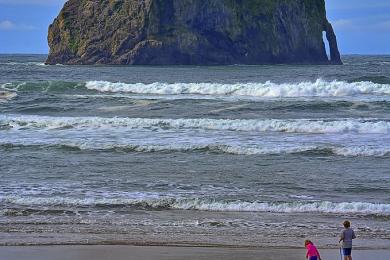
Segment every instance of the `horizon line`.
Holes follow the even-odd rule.
[[[354,56],[352,55],[361,56],[385,56],[390,55],[390,51],[389,53],[341,53],[341,56]],[[49,55],[49,53],[37,53],[19,52],[0,52],[0,55]]]

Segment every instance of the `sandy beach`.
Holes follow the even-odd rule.
[[[35,260],[76,260],[81,259],[86,260],[90,259],[99,260],[109,260],[113,259],[118,260],[166,260],[184,259],[193,260],[197,259],[202,260],[211,259],[215,260],[220,259],[227,260],[240,259],[244,260],[248,259],[260,259],[264,260],[285,259],[293,260],[304,259],[305,254],[305,250],[301,249],[264,249],[242,248],[216,248],[194,247],[181,247],[139,246],[35,246],[31,247],[0,247],[0,259],[13,260],[20,260],[24,259]],[[381,260],[390,259],[390,250],[382,250],[355,250],[353,253],[354,260],[365,260],[372,259]],[[324,249],[319,251],[321,251],[323,259],[339,259],[339,253],[337,249]]]

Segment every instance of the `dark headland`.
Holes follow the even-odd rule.
[[[48,40],[50,48],[47,64],[97,64],[186,65],[263,64],[342,64],[335,34],[331,25],[327,20],[324,0],[68,0],[49,29]],[[330,61],[327,55],[325,45],[329,43],[330,50]],[[323,41],[323,32],[325,32],[328,43]]]

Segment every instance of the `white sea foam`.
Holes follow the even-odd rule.
[[[273,83],[269,81],[264,83],[239,83],[233,84],[211,83],[173,83],[171,84],[158,82],[149,84],[139,83],[130,84],[126,83],[116,83],[104,81],[90,81],[86,83],[86,88],[102,92],[122,92],[138,94],[148,94],[171,95],[189,94],[208,95],[266,97],[336,97],[345,96],[368,95],[390,95],[390,85],[386,84],[378,84],[368,81],[362,82],[326,81],[319,79],[314,82],[288,83],[280,84]]]
[[[390,155],[390,147],[374,148],[366,146],[353,146],[337,147],[333,145],[324,145],[320,146],[310,145],[282,146],[273,146],[269,147],[261,146],[253,146],[224,144],[220,143],[210,144],[111,144],[97,143],[61,141],[27,141],[16,142],[6,141],[0,143],[0,147],[6,148],[31,146],[34,147],[53,147],[63,149],[77,150],[94,151],[108,151],[131,152],[147,153],[162,152],[170,153],[171,152],[201,152],[222,153],[236,155],[270,155],[293,154],[313,154],[336,155],[348,157],[382,157]]]
[[[18,66],[46,66],[45,63],[41,62],[3,62],[1,63],[0,64],[1,65]]]
[[[17,142],[0,142],[0,146],[7,148],[16,147],[34,146],[35,147],[55,147],[73,150],[98,151],[110,151],[133,152],[145,153],[164,152],[200,152],[223,153],[235,155],[268,155],[289,154],[311,152],[321,151],[324,149],[313,146],[285,147],[249,147],[224,144],[168,144],[170,145],[158,144],[155,145],[151,144],[147,145],[133,144],[100,144],[94,143],[72,142],[41,142],[37,141],[37,142],[26,143],[26,142],[21,143]]]
[[[15,92],[3,91],[1,89],[0,87],[0,102],[10,101],[9,100],[14,98],[18,95]]]
[[[82,198],[84,199],[61,197],[52,197],[48,198],[38,197],[21,197],[9,196],[0,198],[1,203],[14,204],[24,206],[39,206],[43,207],[58,206],[66,206],[75,207],[79,206],[86,207],[102,206],[106,207],[115,206],[129,206],[147,208],[157,208],[168,209],[189,210],[231,212],[266,212],[289,213],[339,213],[370,214],[384,216],[390,216],[390,204],[381,204],[362,202],[341,202],[339,203],[326,201],[314,202],[305,202],[299,201],[274,203],[254,201],[255,202],[241,201],[221,201],[204,198],[174,198],[170,197],[130,199],[126,198]]]
[[[385,156],[390,155],[390,148],[374,148],[367,146],[354,146],[350,147],[333,147],[331,150],[334,154],[343,156],[354,157],[360,156],[361,157],[381,157]]]
[[[224,131],[240,131],[263,132],[311,133],[321,134],[332,133],[344,133],[373,134],[388,134],[390,131],[390,121],[375,119],[339,119],[335,120],[321,119],[247,119],[249,120],[241,119],[234,120],[228,119],[212,119],[208,118],[190,119],[161,119],[139,118],[113,118],[91,117],[60,117],[40,116],[18,115],[0,115],[0,125],[15,129],[64,129],[73,128],[77,129],[92,128],[117,128],[140,129],[144,128],[161,129],[198,129]]]
[[[173,208],[182,209],[191,209],[209,211],[236,211],[271,212],[292,213],[307,212],[330,213],[358,213],[367,214],[390,215],[390,204],[378,204],[359,202],[349,202],[335,203],[326,201],[322,202],[297,202],[275,203],[253,202],[243,202],[239,201],[233,202],[217,202],[219,201],[212,202],[200,200],[189,200],[185,201],[179,201],[174,204]]]
[[[313,200],[314,198],[314,197],[306,195],[291,195],[288,197],[298,199],[310,200]]]

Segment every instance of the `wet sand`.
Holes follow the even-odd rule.
[[[9,260],[19,260],[23,259],[36,260],[123,260],[180,260],[184,259],[189,260],[204,260],[208,259],[216,260],[220,259],[227,260],[246,260],[253,259],[270,260],[283,259],[296,260],[305,259],[305,251],[301,249],[280,249],[224,248],[186,247],[137,246],[53,246],[7,247],[0,247],[0,259]],[[381,260],[386,260],[390,259],[390,250],[381,250],[355,250],[353,253],[353,260],[366,260],[370,259]],[[322,253],[322,259],[340,259],[339,251],[336,249],[324,249],[319,251]]]

